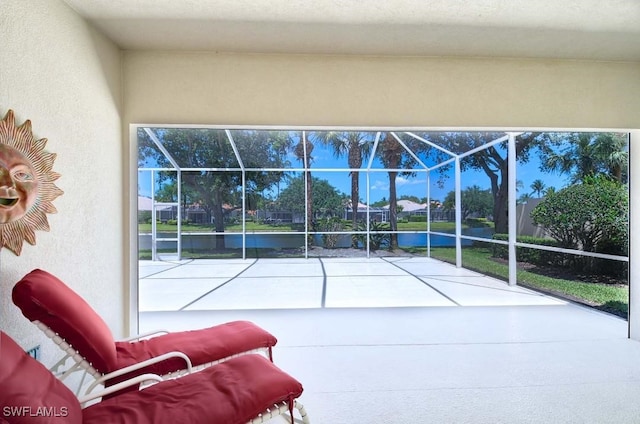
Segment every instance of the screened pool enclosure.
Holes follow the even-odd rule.
[[[536,252],[552,265],[579,257],[601,267],[626,268],[628,243],[628,195],[624,197],[628,180],[628,134],[580,132],[521,132],[425,131],[413,129],[305,129],[141,126],[137,128],[138,158],[138,208],[139,254],[140,259],[187,258],[248,258],[374,255],[444,256],[459,267],[464,266],[466,249],[487,249],[509,264],[509,284],[517,282],[518,259]],[[606,191],[609,221],[597,214],[569,219],[554,207],[578,195],[569,188],[596,184],[598,193]],[[581,221],[585,235],[567,235],[575,220]],[[567,228],[559,228],[558,220],[567,218]]]

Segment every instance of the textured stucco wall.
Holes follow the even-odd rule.
[[[36,232],[36,246],[24,244],[22,255],[17,257],[4,248],[0,254],[0,328],[16,339],[26,349],[40,343],[45,364],[59,355],[58,349],[21,315],[10,299],[12,286],[22,275],[35,268],[41,268],[54,273],[78,292],[102,315],[116,336],[121,336],[124,331],[123,284],[123,211],[124,207],[121,123],[121,53],[111,42],[96,32],[70,8],[58,0],[2,0],[0,18],[0,112],[3,117],[8,109],[14,110],[18,124],[30,118],[36,138],[48,138],[46,150],[58,154],[53,169],[63,176],[55,183],[65,193],[53,202],[59,213],[48,215],[51,232]]]
[[[125,123],[188,123],[211,124],[323,125],[482,127],[523,127],[636,128],[640,125],[640,63],[626,63],[544,60],[329,56],[221,54],[198,52],[126,52],[124,58],[125,106]]]

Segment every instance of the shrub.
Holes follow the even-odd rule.
[[[543,266],[548,265],[562,266],[567,260],[569,255],[539,249],[520,247],[516,248],[516,260],[520,262],[525,262]],[[556,240],[548,238],[541,238],[529,236],[517,236],[516,241],[522,243],[540,245],[544,246],[559,247],[559,243]],[[492,244],[493,257],[505,259],[508,259],[508,246],[500,244]],[[494,234],[492,239],[504,241],[508,241],[508,234]]]
[[[583,183],[570,186],[550,195],[531,211],[531,216],[535,224],[544,226],[551,236],[558,241],[560,247],[579,249],[590,252],[597,252],[615,254],[625,254],[628,249],[628,224],[629,200],[627,188],[619,183],[602,177],[593,177],[588,179]],[[603,261],[587,257],[577,257],[573,256],[573,266],[580,268],[584,268],[594,272]]]
[[[143,211],[138,211],[138,214],[137,219],[138,223],[151,223],[152,215],[151,211],[145,210],[141,210]]]
[[[369,248],[374,251],[384,247],[390,247],[391,235],[388,233],[384,233],[384,231],[390,231],[390,225],[388,224],[374,221],[370,221],[369,226],[370,233],[369,234]],[[356,234],[354,236],[359,244],[365,247],[367,243],[366,234]],[[358,231],[366,231],[367,227],[366,222],[360,221],[358,224]]]
[[[531,211],[531,216],[535,224],[542,225],[554,239],[558,240],[561,247],[572,248],[581,248],[586,251],[594,252],[598,250],[598,246],[605,246],[609,249],[620,250],[626,250],[625,246],[628,238],[628,193],[626,188],[618,183],[601,178],[593,178],[590,182],[570,186],[550,195]]]
[[[410,222],[427,222],[427,216],[425,215],[411,215],[408,217],[409,221]]]
[[[344,230],[344,222],[342,219],[335,217],[331,218],[323,218],[316,221],[315,225],[316,227],[316,231],[323,232],[323,231],[336,232]],[[339,240],[339,234],[322,234],[322,240],[325,248],[331,249],[336,248]]]

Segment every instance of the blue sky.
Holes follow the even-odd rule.
[[[347,172],[329,172],[313,171],[313,169],[339,169],[348,168],[346,158],[337,159],[327,147],[317,145],[313,150],[312,176],[326,180],[339,191],[346,194],[350,194],[351,181]],[[519,190],[518,195],[525,193],[531,193],[531,185],[534,180],[539,179],[543,180],[547,187],[554,186],[557,190],[567,185],[567,177],[539,172],[539,164],[536,155],[532,155],[530,163],[517,165],[517,179],[523,182],[523,188]],[[427,193],[426,180],[426,173],[422,172],[412,177],[397,175],[396,184],[398,196],[411,195],[421,198],[426,197]],[[369,174],[370,202],[375,202],[383,198],[389,199],[389,182],[387,172],[383,172],[380,162],[376,162],[371,167],[378,170]],[[452,169],[447,172],[448,177],[444,181],[444,187],[439,187],[437,181],[439,177],[436,172],[431,172],[431,199],[443,201],[448,192],[454,190],[454,175]],[[484,189],[488,189],[490,185],[489,179],[484,172],[472,170],[462,172],[462,188],[477,185]],[[150,179],[149,172],[139,172],[140,195],[150,196]],[[360,172],[360,195],[362,200],[366,202],[366,172]],[[301,167],[300,163],[292,154],[289,158],[292,167]],[[363,169],[368,165],[364,162]],[[286,185],[281,185],[281,191]]]
[[[539,170],[540,163],[536,155],[531,155],[531,161],[526,164],[517,164],[517,179],[523,182],[523,188],[519,190],[518,194],[531,193],[530,187],[534,180],[539,179],[543,181],[548,188],[552,186],[558,189],[566,186],[568,177],[553,174],[543,173]],[[419,173],[413,177],[398,176],[396,180],[396,187],[398,196],[411,195],[421,198],[426,197],[427,189],[426,184],[427,180],[426,173]],[[384,198],[389,199],[389,181],[387,172],[371,172],[369,180],[370,196],[371,203]],[[313,152],[313,168],[349,168],[345,159],[336,159],[328,148],[316,146]],[[444,187],[439,187],[437,181],[439,177],[436,172],[431,172],[430,197],[435,200],[443,200],[449,191],[454,190],[454,178],[453,167],[447,174]],[[475,185],[479,186],[484,189],[490,188],[490,181],[486,174],[482,171],[471,170],[462,172],[462,189]],[[313,174],[314,176],[327,180],[341,192],[349,194],[351,189],[351,182],[346,173],[334,174],[327,172]],[[366,194],[364,190],[366,186],[366,178],[363,172],[360,177],[360,195],[362,200],[366,200]],[[373,164],[372,168],[382,169],[381,165]],[[293,159],[294,166],[300,166],[295,163]],[[366,167],[366,162],[362,167]]]

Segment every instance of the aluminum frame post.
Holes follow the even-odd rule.
[[[461,240],[462,232],[461,233],[462,225],[462,217],[461,213],[462,209],[461,200],[461,162],[460,157],[455,157],[455,202],[456,224],[455,234],[456,234],[455,240],[456,246],[456,267],[462,267],[462,238]]]
[[[508,284],[514,287],[517,283],[517,258],[516,254],[517,226],[516,200],[517,194],[516,163],[516,142],[514,133],[509,133],[508,144],[508,243],[509,273]]]
[[[431,229],[431,208],[430,181],[431,171],[428,171],[426,177],[427,191],[426,196],[427,194],[427,204],[426,208],[427,214],[427,230],[426,239],[427,257],[431,257],[431,233],[430,235]]]
[[[633,143],[640,144],[640,130],[635,130],[630,133],[629,138],[629,186],[630,188],[629,197],[629,275],[628,279],[629,283],[628,335],[628,337],[634,340],[640,341],[640,285],[640,260],[633,260],[640,250],[638,247],[640,244],[640,222],[637,217],[640,216],[640,183],[632,182],[632,177],[640,174],[640,148],[633,145]]]

